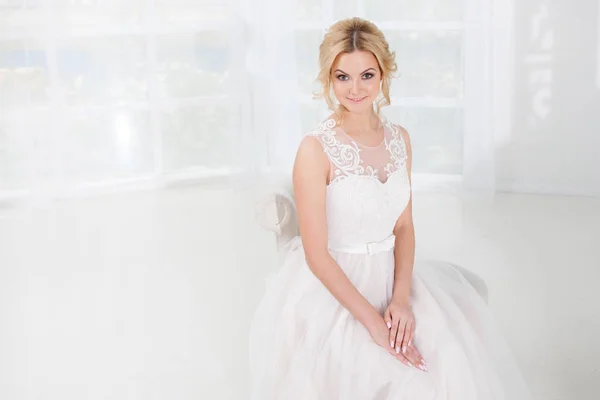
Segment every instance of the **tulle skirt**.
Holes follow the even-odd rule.
[[[266,293],[255,314],[250,333],[251,400],[421,400],[526,400],[530,397],[517,365],[496,326],[484,300],[459,270],[447,262],[416,259],[411,288],[411,304],[415,317],[415,333],[413,341],[428,365],[428,372],[406,366],[374,342],[367,331],[329,292],[310,270],[306,263],[302,246],[298,245],[288,252],[281,267],[269,281]],[[345,253],[332,251],[332,255],[354,285],[382,315],[392,296],[394,265],[393,250],[370,255]]]

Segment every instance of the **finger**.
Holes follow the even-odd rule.
[[[428,367],[427,363],[413,342],[413,344],[407,348],[407,353],[404,355],[418,368],[424,371],[428,371]]]
[[[392,325],[392,318],[390,313],[389,308],[385,310],[384,317],[384,321],[385,321],[388,328],[389,329],[391,329]]]
[[[386,349],[392,356],[397,357],[398,355],[396,354],[394,349],[390,347],[386,347]]]
[[[428,369],[428,368],[427,364],[421,355],[416,348],[412,347],[409,347],[404,355],[415,367],[427,373]]]
[[[390,344],[392,348],[396,348],[396,337],[398,332],[399,326],[399,320],[394,320],[393,316],[392,314],[392,319],[391,324],[392,322],[392,327],[390,330]]]
[[[411,327],[409,340],[408,345],[409,347],[412,343],[412,341],[414,337],[416,328],[416,321],[413,316]]]
[[[406,325],[406,321],[400,321],[395,342],[396,343],[395,348],[396,352],[400,354],[400,351],[404,335]]]
[[[426,362],[420,353],[418,349],[413,341],[414,335],[414,329],[410,329],[412,330],[411,337],[409,340],[409,344],[407,348],[407,353],[410,352],[415,355],[418,359],[412,359],[416,362],[420,361],[420,363],[425,365],[425,367],[427,367],[427,363]]]
[[[405,365],[409,367],[414,367],[414,366],[408,358],[407,358],[402,354],[395,354],[396,358],[400,361]]]
[[[406,353],[410,336],[411,335],[412,327],[412,323],[409,319],[406,324],[404,335],[403,339],[401,343],[402,349],[402,353]]]
[[[407,347],[410,347],[412,343],[413,337],[414,339],[415,324],[414,320],[412,321],[411,322],[409,332],[408,331],[408,336]]]

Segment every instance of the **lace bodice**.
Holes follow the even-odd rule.
[[[348,135],[331,119],[322,122],[315,131],[308,133],[319,140],[330,163],[330,181],[327,188],[326,207],[329,244],[331,248],[360,245],[370,242],[380,241],[392,234],[394,225],[408,203],[411,191],[406,164],[407,153],[405,143],[399,128],[382,117],[384,128],[384,140],[379,146],[370,147],[359,144]]]

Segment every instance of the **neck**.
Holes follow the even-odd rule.
[[[342,113],[342,125],[346,128],[351,131],[355,131],[362,132],[368,131],[377,130],[380,124],[380,117],[376,114],[374,110],[367,110],[366,112],[360,113],[346,111]]]

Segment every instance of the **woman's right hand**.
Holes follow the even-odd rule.
[[[427,367],[424,362],[422,357],[419,353],[414,345],[414,342],[408,347],[406,353],[398,352],[392,347],[389,340],[390,332],[383,318],[379,318],[379,320],[372,326],[368,329],[369,333],[376,344],[388,351],[392,355],[403,363],[408,366],[417,368],[423,371],[427,371]]]

